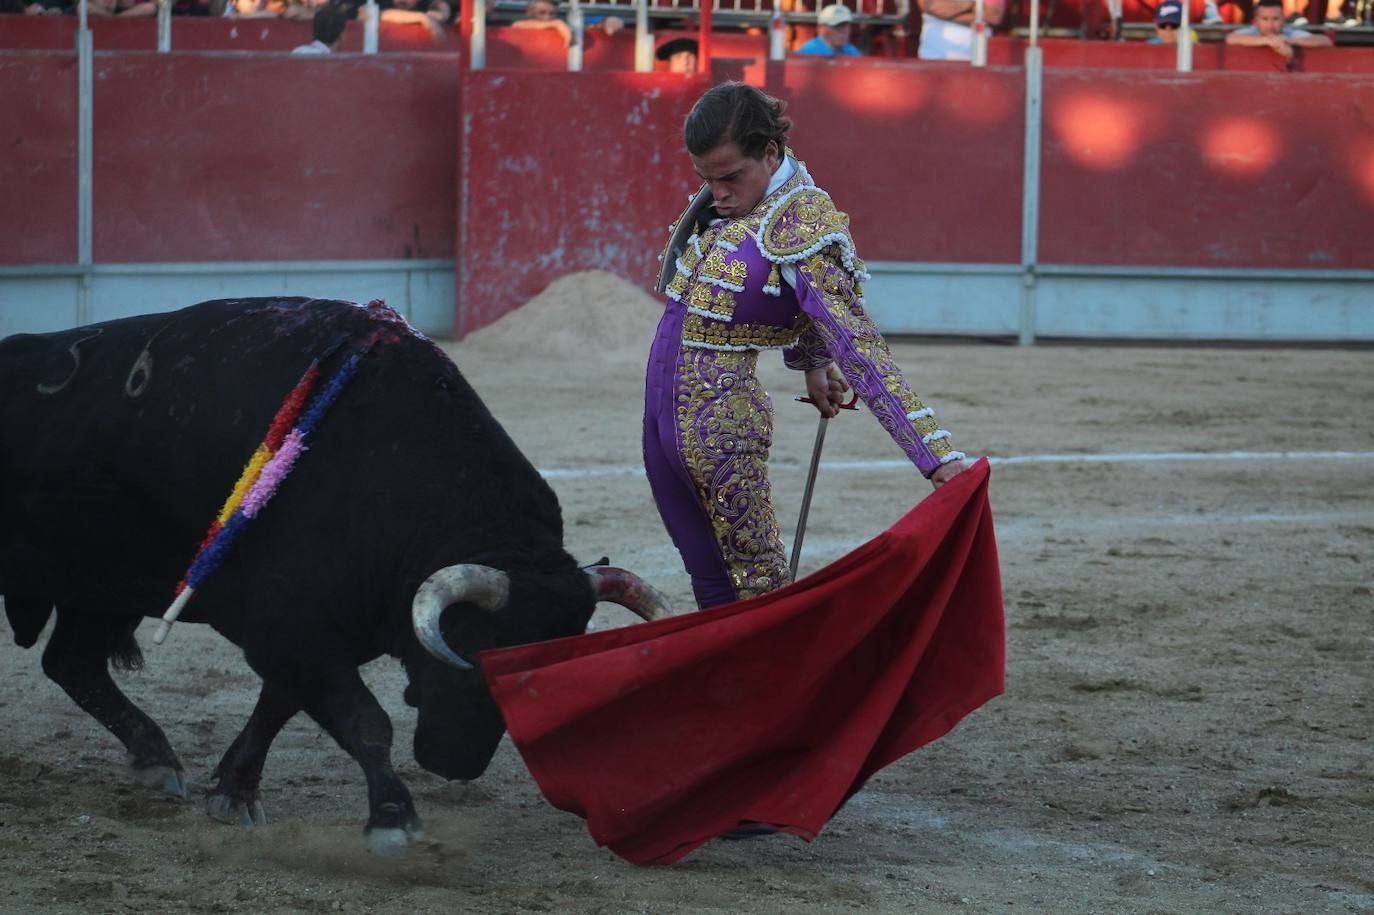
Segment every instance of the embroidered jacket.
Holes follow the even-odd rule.
[[[965,456],[951,447],[950,433],[938,427],[932,412],[909,387],[887,345],[862,306],[862,283],[868,279],[849,232],[847,215],[836,209],[828,194],[813,183],[803,163],[796,161],[796,173],[745,216],[717,220],[699,233],[686,232],[710,194],[704,187],[670,229],[672,239],[664,256],[659,285],[665,295],[686,307],[682,335],[682,346],[727,351],[783,348],[785,364],[794,369],[823,368],[833,361],[888,433],[927,477],[942,464]]]

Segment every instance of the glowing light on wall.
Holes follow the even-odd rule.
[[[1351,146],[1350,153],[1350,169],[1353,180],[1363,194],[1366,203],[1374,206],[1374,139],[1358,141]]]
[[[1234,176],[1253,177],[1267,171],[1276,164],[1280,156],[1282,144],[1274,128],[1252,118],[1232,117],[1221,119],[1204,127],[1201,139],[1202,158],[1213,170]]]
[[[1062,145],[1064,153],[1073,161],[1085,167],[1100,171],[1119,170],[1128,164],[1140,147],[1142,130],[1141,116],[1134,106],[1120,98],[1081,92],[1067,97],[1048,112],[1052,133]]]
[[[894,79],[897,71],[885,68],[837,68],[835,74],[843,78],[825,79],[822,85],[826,94],[849,109],[861,114],[885,117],[908,115],[924,107],[931,98],[933,81],[927,76],[923,78]]]

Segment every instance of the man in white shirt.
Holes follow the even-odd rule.
[[[290,52],[294,55],[323,55],[337,51],[341,43],[347,20],[346,15],[340,7],[332,4],[326,4],[317,10],[312,20],[313,42],[298,46]]]
[[[920,6],[923,13],[918,58],[930,60],[970,60],[972,56],[973,31],[972,26],[975,16],[975,0],[920,0]],[[1006,10],[1006,0],[984,0],[984,22],[989,30],[1002,23]]]

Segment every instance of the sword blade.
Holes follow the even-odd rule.
[[[818,471],[819,461],[828,423],[827,417],[821,416],[819,422],[801,505],[793,546],[790,564],[790,575],[795,582],[811,500]]]

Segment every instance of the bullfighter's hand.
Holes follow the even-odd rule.
[[[826,368],[810,369],[805,372],[807,395],[824,418],[831,418],[837,415],[839,407],[844,401],[844,395],[849,388],[832,362]]]
[[[968,469],[968,464],[963,460],[953,460],[942,465],[928,478],[935,489],[939,488],[954,477]]]

